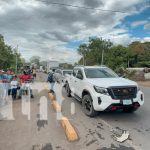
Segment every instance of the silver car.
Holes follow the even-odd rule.
[[[55,75],[56,81],[58,81],[60,83],[65,83],[65,79],[67,76],[72,74],[72,70],[67,69],[61,70],[63,69],[58,69],[55,71]]]

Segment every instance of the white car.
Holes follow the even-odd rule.
[[[74,68],[73,73],[72,75],[67,78],[67,82],[66,89],[67,96],[72,96],[81,101],[82,102],[83,110],[85,114],[92,117],[96,115],[98,111],[111,111],[122,110],[126,112],[133,112],[139,108],[144,102],[144,97],[143,93],[138,86],[137,83],[128,79],[122,78],[120,77],[110,69],[104,66],[79,66]]]
[[[67,76],[72,74],[72,70],[67,69],[61,70],[63,69],[57,69],[55,72],[55,77],[58,82],[62,82],[65,83],[66,77],[69,77]]]

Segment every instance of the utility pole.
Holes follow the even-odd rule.
[[[103,42],[103,47],[102,54],[101,63],[101,67],[103,65],[104,57],[104,44]]]
[[[129,57],[128,55],[128,69],[130,65]]]
[[[16,51],[16,73],[17,75],[18,67],[18,46],[17,44]]]
[[[83,56],[83,67],[85,63],[84,53]]]

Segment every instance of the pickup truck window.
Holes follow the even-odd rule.
[[[111,70],[107,68],[86,68],[85,70],[85,74],[87,78],[114,78],[118,77],[117,74],[116,74]]]
[[[73,72],[73,76],[76,76],[78,70],[76,69],[74,69]]]
[[[81,70],[79,70],[76,77],[77,78],[82,80],[83,79],[83,75]]]

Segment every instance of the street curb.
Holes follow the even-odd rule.
[[[64,117],[62,117],[60,121],[61,121],[61,124],[64,130],[68,140],[70,141],[74,141],[78,140],[78,136],[77,133],[69,121],[68,118]],[[52,105],[54,109],[57,113],[60,112],[61,112],[61,107],[57,101],[56,100],[55,96],[51,93],[48,94],[50,100],[52,101]]]
[[[66,135],[69,141],[74,141],[78,140],[78,136],[75,130],[69,121],[68,118],[64,117],[62,117],[61,122],[61,124],[64,129]]]
[[[57,112],[61,112],[61,107],[58,103],[58,102],[53,100],[52,105],[55,111]]]
[[[55,101],[56,100],[55,96],[51,93],[48,93],[48,96],[51,101]]]

